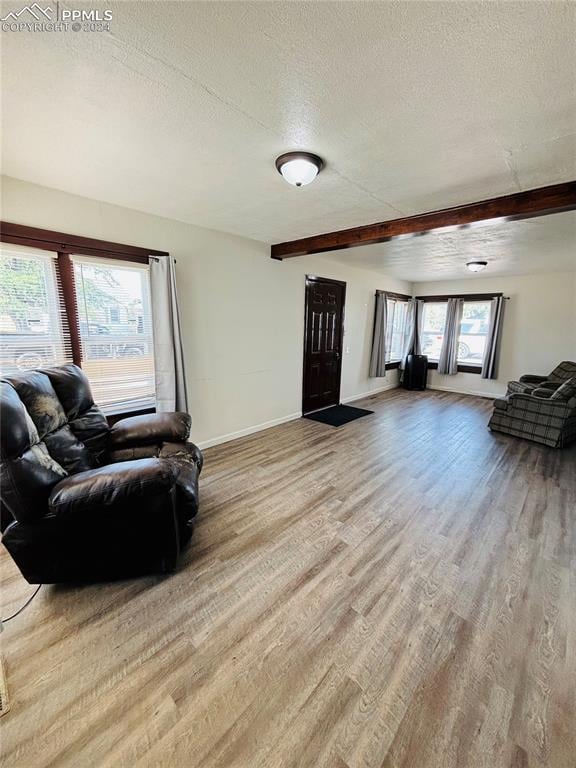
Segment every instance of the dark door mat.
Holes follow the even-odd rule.
[[[305,418],[336,427],[338,427],[360,418],[375,413],[372,411],[343,405],[339,405],[304,415]]]

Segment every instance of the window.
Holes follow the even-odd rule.
[[[458,344],[458,363],[464,366],[480,369],[482,365],[490,322],[491,298],[482,299],[464,300],[463,305]],[[431,362],[438,362],[444,337],[447,308],[447,301],[432,301],[424,301],[422,323],[421,346],[422,354],[426,354]]]
[[[481,366],[483,360],[490,319],[491,301],[477,301],[469,302],[465,301],[463,305],[462,317],[460,325],[460,333],[458,341],[458,363]]]
[[[90,380],[95,400],[105,412],[114,413],[145,409],[155,406],[154,362],[148,265],[105,258],[72,257],[77,319],[69,304],[74,304],[72,291],[64,295],[60,273],[64,267],[56,254],[15,247],[3,248],[0,257],[0,374],[9,375],[29,369],[73,362],[80,364]],[[79,350],[73,342],[80,336]]]
[[[447,302],[424,302],[423,312],[421,340],[421,350],[422,354],[427,355],[430,361],[437,362],[439,358],[444,336],[447,308]]]
[[[107,308],[108,316],[108,320],[112,323],[120,323],[120,311],[118,307],[111,306]]]
[[[409,303],[407,301],[391,297],[387,297],[387,310],[386,341],[385,345],[386,353],[386,362],[399,362],[402,358],[404,349],[407,330],[407,323]]]
[[[116,261],[73,257],[79,326],[82,345],[83,368],[91,382],[95,400],[104,410],[118,412],[155,406],[154,364],[148,267]]]
[[[15,374],[29,369],[73,362],[70,338],[55,255],[16,248],[3,249],[0,255],[0,374],[5,375]]]

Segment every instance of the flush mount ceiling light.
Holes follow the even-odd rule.
[[[488,261],[472,261],[465,264],[468,270],[475,273],[483,271],[487,267]]]
[[[312,153],[299,151],[295,151],[286,153],[278,157],[275,162],[277,170],[284,178],[289,183],[298,187],[306,185],[313,181],[322,168],[324,163],[320,157]]]

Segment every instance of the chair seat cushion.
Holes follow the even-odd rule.
[[[543,386],[539,386],[533,390],[529,393],[536,397],[548,399],[551,399],[555,391],[555,389]]]
[[[50,512],[60,517],[76,514],[84,515],[87,511],[98,509],[101,513],[109,509],[118,508],[120,504],[140,505],[143,498],[162,493],[167,494],[175,481],[174,472],[171,464],[156,458],[150,458],[107,465],[99,468],[71,475],[56,484],[50,495],[48,503]]]

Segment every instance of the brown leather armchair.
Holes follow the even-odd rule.
[[[152,572],[165,572],[174,568],[181,551],[191,537],[198,506],[198,479],[202,466],[202,453],[188,441],[191,419],[187,413],[157,414],[123,419],[110,428],[101,410],[94,404],[88,381],[79,367],[68,365],[9,377],[0,381],[0,524],[2,541],[29,583],[108,580]]]

